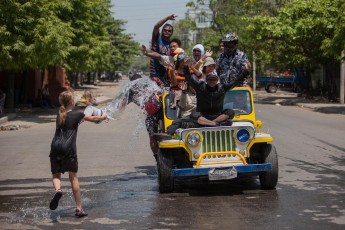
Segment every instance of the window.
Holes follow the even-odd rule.
[[[245,90],[231,90],[226,93],[224,100],[223,109],[233,109],[235,112],[235,114],[247,114],[251,113],[252,109],[251,107],[250,96],[249,92]]]
[[[206,17],[203,15],[199,15],[198,19],[198,23],[206,23]]]

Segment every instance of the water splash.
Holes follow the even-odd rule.
[[[101,109],[107,114],[109,118],[116,119],[120,112],[124,110],[127,105],[132,102],[139,106],[145,114],[145,104],[150,98],[154,93],[161,93],[162,89],[153,81],[149,78],[139,78],[139,79],[125,83],[122,87],[122,89],[119,95],[113,99],[114,100],[104,108]]]

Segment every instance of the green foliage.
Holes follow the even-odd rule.
[[[125,22],[121,20],[116,20],[110,17],[107,23],[108,33],[110,35],[111,47],[110,53],[111,51],[110,61],[107,70],[111,71],[118,70],[128,70],[132,62],[135,55],[139,54],[140,50],[140,45],[132,39],[132,35],[123,33],[124,29],[122,28],[125,26]]]
[[[78,72],[83,72],[95,70],[103,70],[110,56],[109,52],[110,42],[109,36],[107,31],[106,22],[110,14],[109,6],[103,0],[73,0],[73,10],[64,15],[65,20],[70,21],[75,36],[72,42],[72,49],[71,47],[69,58],[66,65],[69,69]]]
[[[131,35],[124,34],[121,28],[125,23],[120,20],[116,20],[112,17],[110,0],[2,0],[0,3],[0,70],[9,70],[16,71],[28,69],[39,69],[57,65],[66,67],[70,72],[79,72],[113,70],[128,67],[133,55],[138,53],[139,48],[139,44],[134,42]]]
[[[70,43],[74,35],[70,27],[70,23],[62,20],[59,16],[60,11],[71,11],[71,5],[68,0],[39,0],[25,1],[5,0],[0,2],[0,66],[0,70],[21,70],[29,68],[39,68],[55,64],[62,64],[69,54]]]
[[[278,10],[278,16],[264,16],[260,15],[250,18],[247,32],[259,42],[260,48],[271,52],[271,61],[276,65],[286,65],[303,66],[312,68],[319,64],[329,61],[332,57],[322,50],[322,42],[328,37],[332,37],[334,33],[335,17],[338,11],[336,1],[332,0],[312,0],[308,1],[302,0],[292,0],[283,7]]]
[[[329,37],[326,37],[323,41],[321,48],[324,50],[326,54],[331,55],[340,56],[339,53],[340,52],[345,50],[345,2],[343,1],[338,1],[337,8],[338,8],[338,12],[336,16],[334,27],[334,35]]]

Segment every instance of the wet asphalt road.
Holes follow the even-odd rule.
[[[9,132],[0,132],[0,142],[2,147],[0,163],[1,168],[0,183],[0,229],[7,229],[345,229],[345,145],[344,141],[345,119],[343,115],[322,114],[299,108],[256,104],[257,115],[264,123],[263,131],[268,131],[273,135],[279,158],[279,178],[277,189],[268,191],[261,190],[256,177],[243,177],[224,183],[211,184],[201,179],[184,181],[178,181],[178,189],[172,194],[159,194],[158,190],[156,169],[154,160],[147,145],[147,138],[140,111],[134,107],[129,107],[118,121],[99,125],[85,124],[78,133],[78,150],[80,169],[79,173],[81,185],[83,206],[89,213],[88,217],[80,219],[74,218],[74,202],[66,175],[63,182],[64,195],[57,210],[49,211],[48,206],[52,193],[49,171],[48,151],[54,123],[47,123],[24,130]],[[136,117],[135,122],[129,122],[127,117]]]

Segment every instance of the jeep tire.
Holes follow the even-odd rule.
[[[261,187],[264,189],[273,189],[276,187],[278,179],[278,161],[276,149],[274,145],[268,144],[263,148],[265,158],[263,163],[271,163],[271,170],[266,172],[261,173],[259,176]]]
[[[159,192],[162,193],[168,193],[173,191],[174,189],[174,181],[172,173],[172,166],[173,162],[172,160],[172,156],[159,149],[158,151],[157,158],[158,179],[159,185]]]
[[[270,93],[276,93],[277,91],[277,86],[273,84],[271,84],[267,86],[267,92]]]

